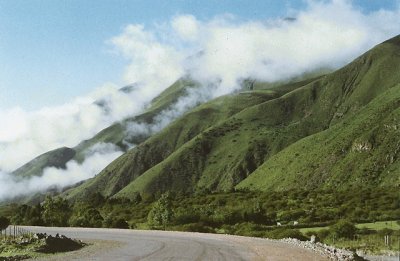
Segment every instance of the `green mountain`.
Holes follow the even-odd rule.
[[[400,84],[397,84],[374,99],[356,114],[334,125],[326,130],[303,139],[291,145],[270,158],[265,162],[246,179],[237,185],[237,189],[264,190],[283,190],[292,189],[300,186],[305,189],[326,188],[348,189],[364,187],[389,186],[400,186],[400,162],[399,158],[400,148]]]
[[[19,179],[27,178],[33,176],[37,176],[42,174],[43,170],[47,167],[65,168],[67,162],[74,158],[76,151],[70,148],[64,147],[62,148],[56,149],[43,154],[37,157],[31,161],[14,171],[13,175]]]
[[[399,164],[397,154],[399,150],[398,117],[400,82],[400,37],[396,37],[377,46],[346,66],[330,74],[304,82],[263,90],[246,91],[216,99],[195,108],[178,119],[161,131],[113,162],[97,176],[78,187],[68,191],[64,195],[71,199],[77,199],[96,192],[109,196],[133,198],[138,192],[144,195],[157,195],[166,191],[174,191],[182,193],[194,193],[212,191],[229,191],[233,189],[256,190],[286,190],[300,185],[309,188],[347,188],[353,186],[399,186]]]
[[[196,85],[193,81],[183,78],[176,82],[164,91],[152,101],[149,107],[141,114],[137,116],[128,118],[120,122],[115,123],[101,131],[91,138],[83,141],[73,148],[64,147],[47,152],[39,156],[11,173],[19,179],[42,175],[45,168],[49,167],[66,168],[66,163],[71,160],[75,160],[82,163],[90,149],[95,145],[101,143],[111,143],[117,145],[122,151],[126,151],[128,147],[127,143],[136,144],[140,143],[149,137],[143,134],[137,135],[127,135],[127,128],[131,122],[151,124],[160,112],[167,109],[186,93],[186,89],[195,87]],[[126,93],[132,92],[133,86],[127,86],[119,90]],[[99,100],[96,104],[102,107],[106,105]]]
[[[88,150],[94,145],[102,142],[115,144],[126,152],[93,178],[65,191],[62,195],[71,200],[79,200],[98,193],[108,197],[135,198],[138,193],[145,197],[156,197],[166,191],[188,194],[204,193],[216,191],[248,190],[281,191],[301,186],[310,189],[346,189],[354,187],[400,186],[400,121],[400,35],[377,46],[341,69],[322,76],[313,73],[281,83],[265,83],[248,80],[244,81],[242,90],[230,95],[224,96],[199,105],[184,114],[157,133],[150,135],[127,135],[126,130],[131,122],[153,124],[161,112],[171,107],[180,97],[184,96],[188,88],[196,88],[197,84],[186,78],[178,81],[155,98],[144,113],[108,127],[90,139],[82,142],[72,149],[63,148],[44,154],[13,173],[21,177],[40,175],[43,169],[48,166],[65,167],[65,163],[72,159],[82,162]],[[139,144],[129,151],[126,142]]]
[[[228,117],[248,107],[266,100],[272,99],[278,95],[278,92],[267,90],[265,91],[256,91],[230,96],[225,96],[201,105],[190,111],[172,123],[160,132],[154,135],[144,142],[123,155],[106,168],[98,175],[77,188],[67,193],[68,197],[85,197],[85,195],[100,191],[107,196],[112,196],[146,171],[167,158],[175,151],[190,141],[200,133],[221,122]]]

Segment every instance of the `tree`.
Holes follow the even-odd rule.
[[[330,233],[334,235],[338,238],[352,238],[356,233],[357,229],[354,224],[349,221],[345,220],[340,220],[330,228]]]
[[[36,226],[40,226],[44,224],[42,218],[42,213],[43,209],[41,205],[39,204],[37,204],[37,205],[30,208],[25,216],[26,224]]]
[[[68,225],[68,221],[71,215],[71,209],[67,201],[63,199],[60,197],[58,197],[54,199],[52,197],[48,196],[47,196],[43,204],[43,220],[46,225],[53,226],[66,226]]]
[[[75,214],[70,218],[69,223],[71,226],[80,227],[102,227],[103,220],[104,220],[99,211],[96,209],[92,207],[84,205],[79,205],[78,207],[74,207],[74,210]]]
[[[165,231],[167,224],[170,223],[173,217],[173,214],[171,201],[169,193],[166,193],[161,196],[159,200],[153,204],[153,206],[148,215],[148,222],[150,225],[159,226],[163,226]]]
[[[142,202],[142,198],[140,194],[141,193],[135,193],[133,197],[133,200],[132,200],[134,204],[140,204],[138,203]]]
[[[106,201],[106,200],[102,194],[98,192],[96,192],[88,197],[86,201],[88,204],[89,202],[91,206],[96,207],[103,206]]]
[[[10,224],[10,220],[8,218],[1,216],[0,219],[0,230],[3,230],[7,228]]]

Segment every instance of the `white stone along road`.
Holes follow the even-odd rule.
[[[231,261],[240,260],[263,260],[280,261],[293,260],[322,261],[327,259],[312,251],[286,243],[266,239],[216,234],[195,233],[160,231],[127,230],[119,229],[77,228],[23,227],[33,232],[40,232],[54,235],[57,233],[89,243],[89,246],[80,250],[52,256],[36,260],[135,260],[223,260]]]

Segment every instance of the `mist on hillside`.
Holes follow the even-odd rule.
[[[241,21],[232,15],[224,14],[206,21],[189,14],[178,15],[160,25],[149,28],[139,24],[127,25],[120,34],[106,41],[111,49],[126,58],[129,63],[122,74],[126,84],[136,83],[135,88],[128,92],[121,91],[114,83],[106,84],[89,94],[57,107],[45,108],[31,112],[16,107],[0,111],[2,122],[0,129],[0,182],[6,189],[0,193],[0,199],[46,189],[51,186],[62,187],[90,178],[97,174],[113,160],[123,153],[111,143],[92,148],[92,153],[81,163],[74,161],[67,162],[67,169],[47,168],[41,177],[34,177],[23,180],[16,180],[10,173],[35,157],[45,152],[62,146],[73,147],[83,140],[91,138],[95,134],[113,123],[143,113],[154,98],[181,77],[189,77],[200,84],[195,88],[191,88],[169,108],[159,113],[151,124],[132,122],[127,126],[127,137],[140,133],[147,135],[156,133],[197,104],[238,90],[242,81],[248,78],[271,82],[292,78],[320,68],[337,68],[349,62],[378,43],[398,34],[400,10],[382,10],[366,14],[353,6],[349,1],[338,0],[325,2],[310,1],[306,10],[292,10],[287,13],[296,19],[286,19],[282,18],[264,21]],[[131,148],[137,144],[129,144]]]

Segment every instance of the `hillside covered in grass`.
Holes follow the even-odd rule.
[[[327,75],[306,81],[240,92],[218,98],[194,108],[136,147],[130,150],[112,163],[94,178],[62,194],[69,199],[78,199],[97,192],[105,196],[133,198],[138,194],[151,197],[170,191],[186,194],[221,191],[244,190],[286,190],[301,186],[314,189],[387,186],[395,187],[400,185],[399,151],[400,45],[399,35],[377,46],[341,69]]]
[[[241,90],[205,102],[201,99],[185,109],[175,113],[169,124],[160,123],[161,116],[176,109],[180,100],[201,86],[187,77],[179,80],[156,97],[141,114],[116,123],[103,130],[90,139],[83,141],[73,148],[60,148],[43,154],[12,173],[18,180],[41,175],[46,168],[51,167],[63,169],[71,159],[81,164],[97,144],[112,144],[125,153],[92,178],[63,191],[62,195],[73,202],[98,193],[105,197],[134,199],[139,195],[145,198],[157,198],[166,191],[187,195],[215,192],[244,191],[287,191],[301,186],[308,189],[351,189],[355,187],[367,188],[400,186],[400,163],[399,159],[400,145],[399,105],[400,97],[400,35],[377,46],[339,70],[329,73],[326,69],[278,83],[266,83],[248,79],[243,81]],[[131,131],[132,124],[148,127],[147,131]],[[21,200],[36,202],[35,196]],[[157,127],[155,131],[150,131],[150,126]]]
[[[85,159],[87,154],[94,145],[102,143],[108,143],[116,145],[120,149],[124,151],[128,150],[130,144],[136,144],[145,140],[149,136],[142,133],[129,133],[128,128],[129,124],[133,122],[137,123],[150,124],[154,122],[155,118],[159,113],[168,108],[186,93],[187,89],[195,87],[195,83],[187,79],[180,79],[154,99],[148,107],[143,113],[136,116],[127,118],[121,122],[117,122],[101,131],[91,138],[83,141],[73,148],[64,147],[50,151],[39,156],[12,172],[15,177],[21,179],[36,176],[41,176],[44,169],[50,167],[65,168],[68,161],[73,160],[82,163]],[[131,91],[132,86],[128,86],[120,89],[121,93]],[[99,106],[103,106],[100,101],[95,103]]]

